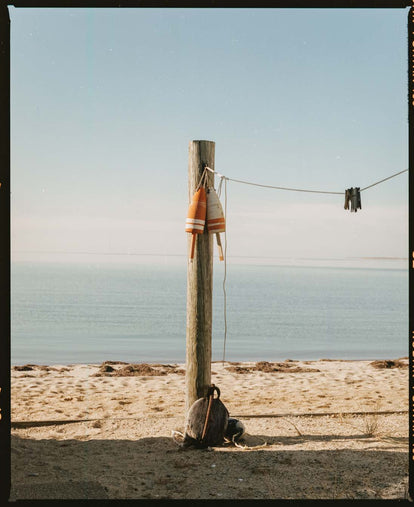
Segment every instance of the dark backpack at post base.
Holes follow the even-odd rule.
[[[228,423],[229,413],[227,409],[220,399],[220,392],[219,388],[212,384],[206,396],[195,401],[188,412],[186,428],[183,445],[185,447],[194,446],[199,448],[203,448],[211,446],[221,445],[223,442]],[[214,391],[217,391],[217,398],[214,398]]]

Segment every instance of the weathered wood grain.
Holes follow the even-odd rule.
[[[187,314],[186,337],[186,414],[194,401],[206,395],[211,382],[211,361],[212,313],[213,252],[213,236],[205,230],[203,234],[197,234],[194,258],[193,262],[188,262],[187,275]],[[190,141],[189,146],[188,187],[190,202],[202,175],[205,165],[214,170],[215,143],[211,141]],[[214,175],[208,171],[208,185],[214,185]],[[191,236],[189,233],[188,244],[190,250]]]

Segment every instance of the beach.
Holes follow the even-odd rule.
[[[12,483],[11,500],[31,498],[188,499],[386,499],[407,498],[408,478],[408,358],[374,361],[333,360],[300,361],[293,358],[278,363],[258,362],[212,362],[212,382],[220,388],[222,401],[231,415],[244,423],[246,434],[238,446],[228,443],[209,449],[182,449],[172,438],[172,431],[185,432],[185,364],[142,364],[107,361],[101,364],[45,365],[21,365],[12,367]]]

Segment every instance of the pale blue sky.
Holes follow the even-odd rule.
[[[267,184],[342,192],[350,186],[365,186],[408,167],[406,9],[22,9],[10,8],[11,24],[12,146],[12,243],[14,260],[35,258],[34,251],[48,251],[50,260],[59,257],[52,252],[157,253],[164,255],[186,255],[187,170],[188,144],[193,138],[216,141],[216,170],[227,176]],[[362,193],[362,210],[355,214],[343,209],[344,196],[293,193],[228,184],[228,256],[245,256],[337,258],[367,256],[408,256],[408,179],[406,173]]]

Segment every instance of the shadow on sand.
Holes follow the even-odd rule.
[[[10,499],[81,499],[118,498],[223,499],[322,499],[382,498],[392,487],[402,499],[408,471],[407,452],[395,452],[396,441],[390,448],[375,449],[375,439],[370,450],[344,449],[339,441],[368,439],[362,435],[306,435],[290,437],[256,435],[246,437],[246,443],[253,446],[267,440],[266,448],[244,449],[232,447],[209,450],[180,449],[171,438],[163,437],[145,438],[138,440],[35,440],[12,436],[12,489]],[[313,446],[318,442],[333,442],[334,450],[308,450],[306,445]],[[292,450],[277,450],[277,445],[292,446]],[[401,439],[401,447],[406,449],[406,439]]]

